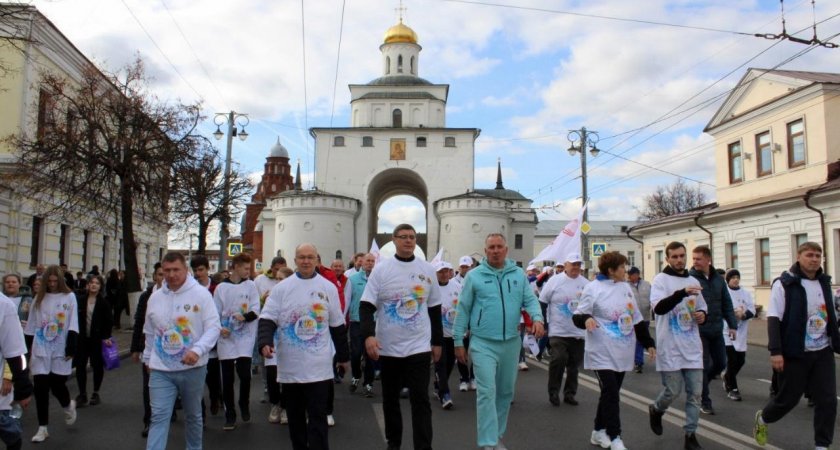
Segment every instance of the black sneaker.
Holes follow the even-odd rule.
[[[634,366],[634,372],[639,374],[643,373],[643,367],[641,364],[637,364],[635,365]]]
[[[563,402],[570,405],[577,406],[579,403],[572,394],[565,394],[564,397]]]
[[[738,389],[732,389],[728,392],[727,397],[730,399],[734,401],[742,401],[742,398]]]
[[[556,392],[549,392],[549,402],[554,406],[558,406],[560,405],[560,401],[559,394]]]
[[[93,406],[97,405],[101,403],[101,400],[99,394],[96,392],[94,392],[91,397],[89,404],[92,406]]]
[[[664,413],[657,410],[653,404],[650,404],[648,409],[649,411],[649,417],[650,427],[653,433],[657,435],[662,435],[663,432],[662,417]]]
[[[709,415],[715,415],[715,411],[711,405],[701,405],[700,411],[704,414]]]
[[[687,450],[701,450],[702,447],[697,440],[695,433],[690,433],[685,436],[685,440],[684,449]]]
[[[143,438],[147,438],[149,433],[149,428],[151,427],[147,424],[146,424],[143,429],[141,433],[141,435]]]
[[[366,398],[370,398],[374,397],[373,387],[371,384],[368,384],[364,385],[364,395]]]
[[[249,412],[249,407],[245,406],[246,407],[240,407],[241,413],[241,415],[243,422],[249,422],[251,419],[250,410]]]
[[[235,429],[236,428],[236,424],[235,419],[226,419],[223,429],[225,431],[231,431]]]
[[[77,409],[78,408],[83,407],[88,404],[88,399],[86,395],[87,394],[79,394],[76,398],[75,400]]]

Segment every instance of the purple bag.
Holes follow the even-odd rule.
[[[120,362],[118,345],[114,339],[111,344],[112,345],[108,345],[106,341],[102,341],[102,355],[104,363],[104,368],[107,370],[111,370],[116,369],[120,367]]]

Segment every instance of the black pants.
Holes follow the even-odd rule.
[[[282,389],[286,397],[289,432],[293,450],[329,450],[328,440],[327,409],[327,400],[329,387],[334,384],[334,380],[331,379],[312,383],[283,383]]]
[[[236,416],[234,394],[234,369],[239,379],[239,405],[241,411],[248,411],[250,395],[251,375],[251,357],[240,357],[235,359],[221,360],[222,384],[222,393],[225,409],[225,418],[235,420]]]
[[[432,434],[431,407],[428,394],[430,375],[430,352],[424,352],[400,358],[394,357],[380,356],[383,406],[386,439],[389,446],[399,448],[402,442],[402,419],[399,394],[403,387],[408,387],[412,416],[413,442],[415,450],[430,450],[432,446]]]
[[[141,364],[141,368],[143,379],[143,388],[142,393],[144,410],[143,423],[147,426],[151,424],[151,409],[149,387],[149,381],[150,375],[146,368],[145,364]]]
[[[207,372],[205,380],[206,387],[207,386],[211,403],[219,403],[222,399],[222,387],[221,366],[218,358],[209,358],[207,366]]]
[[[34,392],[36,403],[38,421],[40,426],[47,426],[49,423],[49,396],[50,392],[54,395],[63,409],[70,405],[70,396],[69,391],[66,385],[67,376],[50,373],[45,375],[34,375]]]
[[[736,380],[737,375],[745,364],[745,360],[746,352],[735,351],[734,346],[726,346],[727,362],[727,367],[724,376],[725,385],[727,391],[738,389],[737,378]]]
[[[443,341],[441,356],[438,362],[435,363],[435,371],[437,378],[438,393],[441,397],[445,394],[449,394],[450,392],[448,384],[449,377],[455,365],[454,344],[454,339],[445,337]]]
[[[266,381],[270,404],[274,405],[278,405],[285,410],[287,406],[285,399],[285,396],[277,379],[277,365],[265,365],[265,371]]]
[[[703,352],[704,370],[702,396],[702,405],[706,407],[711,407],[712,403],[709,394],[709,382],[716,377],[725,369],[727,365],[725,343],[722,333],[716,333],[708,334],[700,333],[701,340],[703,345]]]
[[[114,325],[117,329],[121,328],[121,314],[124,310],[126,315],[130,318],[129,306],[127,302],[119,301],[113,306]]]
[[[551,347],[551,360],[549,364],[548,389],[549,393],[559,393],[562,384],[564,372],[566,376],[565,386],[563,390],[564,395],[576,396],[578,385],[578,377],[579,369],[583,362],[585,341],[581,338],[567,337],[551,337],[549,340]]]
[[[594,425],[595,430],[599,430],[606,429],[607,436],[612,440],[621,435],[620,409],[619,406],[619,392],[626,372],[617,372],[610,370],[596,370],[595,372],[599,381],[600,391],[600,395]]]
[[[472,363],[464,364],[457,361],[457,365],[460,377],[460,382],[469,382],[475,378],[475,376]],[[463,340],[464,347],[467,352],[469,348],[469,338],[465,337]]]
[[[79,337],[78,348],[73,363],[76,369],[76,378],[80,395],[86,395],[87,370],[88,360],[93,373],[93,392],[99,392],[104,376],[104,361],[102,355],[102,340],[85,337]]]
[[[779,390],[777,395],[771,398],[762,411],[763,420],[767,423],[777,422],[798,404],[807,387],[814,404],[814,438],[816,446],[830,446],[833,440],[834,426],[837,410],[835,364],[832,349],[829,347],[815,352],[806,352],[802,358],[784,358],[784,371],[779,373]]]
[[[358,379],[364,377],[362,381],[363,385],[371,385],[374,380],[374,362],[369,357],[365,349],[360,329],[360,322],[350,322],[349,334],[351,350],[351,369],[352,377]],[[362,369],[362,359],[364,359],[364,369]]]

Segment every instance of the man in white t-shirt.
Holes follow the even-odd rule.
[[[686,248],[681,242],[671,242],[665,249],[668,266],[652,281],[650,299],[656,322],[656,345],[657,349],[656,368],[661,376],[663,388],[653,404],[649,405],[649,418],[652,431],[659,436],[663,433],[662,416],[684,388],[686,392],[684,449],[695,450],[702,448],[697,441],[695,433],[698,425],[701,403],[703,375],[703,346],[699,332],[699,325],[705,321],[707,308],[699,281],[690,275],[686,269]]]
[[[336,286],[316,272],[318,258],[317,250],[313,244],[300,244],[295,251],[296,273],[273,288],[260,315],[258,345],[263,356],[267,358],[276,357],[278,370],[278,380],[282,385],[287,408],[290,439],[294,449],[329,449],[327,416],[329,390],[333,382],[333,352],[342,367],[349,370],[349,354],[346,329]]]
[[[779,373],[780,383],[779,392],[755,415],[754,436],[759,446],[767,443],[767,424],[776,422],[798,405],[806,387],[814,403],[814,442],[817,449],[827,449],[833,441],[837,404],[836,381],[834,353],[840,353],[840,334],[831,291],[830,278],[821,267],[823,253],[820,245],[814,242],[806,242],[798,247],[797,261],[772,284],[767,316],[768,338],[768,347],[771,353],[770,360],[773,370]]]
[[[475,261],[470,255],[466,255],[459,258],[459,263],[458,272],[452,279],[452,280],[462,285],[467,274],[475,265]]]
[[[0,372],[7,363],[11,373],[11,378],[7,380],[5,372],[0,389],[0,437],[8,450],[19,450],[22,446],[22,431],[19,419],[9,416],[13,401],[17,401],[21,407],[26,407],[30,401],[33,388],[29,378],[25,360],[26,349],[23,331],[18,316],[17,309],[13,302],[4,295],[0,293]]]
[[[589,282],[581,275],[582,267],[582,258],[575,252],[567,256],[564,266],[564,273],[553,276],[543,286],[538,297],[548,324],[549,341],[552,351],[552,358],[549,366],[548,391],[550,404],[560,406],[559,393],[565,371],[566,377],[563,402],[572,405],[577,405],[576,395],[578,384],[578,371],[583,362],[585,338],[585,331],[575,326],[572,317],[577,307],[584,288]]]
[[[393,257],[383,259],[377,263],[369,278],[360,303],[361,328],[366,350],[371,359],[380,361],[385,432],[388,449],[400,449],[402,442],[402,420],[399,397],[401,388],[408,387],[412,413],[413,442],[415,450],[428,450],[432,448],[431,407],[428,392],[430,377],[430,359],[437,361],[440,357],[443,336],[440,301],[440,291],[434,269],[429,263],[414,256],[416,244],[416,231],[410,224],[399,224],[393,231],[393,242],[397,251]]]

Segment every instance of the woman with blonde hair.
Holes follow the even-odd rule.
[[[47,429],[49,418],[49,395],[51,391],[64,410],[65,423],[72,426],[76,420],[76,406],[66,386],[66,381],[72,370],[72,359],[76,352],[78,329],[76,297],[66,285],[60,267],[52,264],[45,271],[28,318],[25,334],[33,337],[30,365],[34,380],[34,387],[39,428],[32,441],[36,443],[45,441],[49,436]]]

